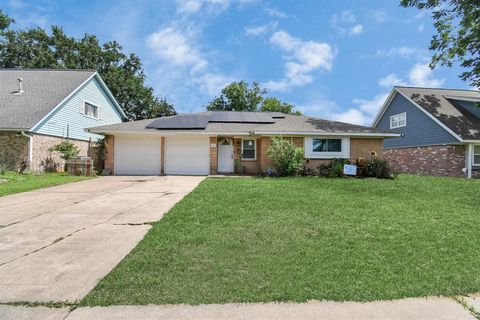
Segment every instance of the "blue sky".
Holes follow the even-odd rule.
[[[101,41],[116,40],[121,43],[126,51],[136,53],[143,60],[149,83],[158,95],[173,103],[178,112],[200,111],[225,85],[234,80],[258,81],[268,89],[268,95],[278,97],[295,105],[305,114],[331,119],[361,124],[369,124],[394,84],[436,87],[468,88],[467,84],[458,79],[461,68],[442,68],[432,71],[427,67],[430,55],[428,44],[434,31],[430,16],[415,9],[399,7],[398,0],[306,1],[226,0],[128,1],[111,0],[91,1],[0,0],[0,8],[16,20],[18,28],[41,26],[59,25],[70,35],[80,37],[85,33],[97,34]]]

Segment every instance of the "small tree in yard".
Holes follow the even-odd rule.
[[[292,141],[285,139],[281,137],[274,137],[267,151],[267,155],[273,162],[273,166],[275,170],[277,175],[282,176],[289,176],[296,175],[302,166],[304,161],[303,158],[303,148],[297,147],[294,145]]]
[[[77,146],[72,143],[72,142],[65,140],[60,143],[50,148],[49,149],[50,153],[55,151],[61,153],[60,158],[66,161],[73,159],[79,155],[80,151]]]

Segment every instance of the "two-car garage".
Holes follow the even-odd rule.
[[[162,140],[160,136],[156,135],[117,135],[114,139],[114,173],[117,175],[160,175],[163,161],[165,174],[178,175],[208,175],[210,168],[209,136],[191,135],[178,135],[166,136],[162,155]]]

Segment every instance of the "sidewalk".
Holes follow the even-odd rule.
[[[182,305],[160,306],[149,305],[145,306],[123,306],[84,308],[78,308],[72,311],[67,308],[55,308],[0,305],[0,320],[25,320],[29,319],[68,320],[128,320],[132,319],[153,320],[167,319],[172,320],[186,319],[205,320],[221,319],[238,320],[242,319],[255,320],[291,320],[295,319],[310,320],[321,320],[325,319],[344,320],[348,319],[389,320],[417,319],[428,320],[476,320],[475,316],[463,306],[452,298],[412,298],[392,301],[383,301],[363,303],[355,302],[312,302],[301,304],[296,303],[232,304],[219,305],[215,304],[194,306]],[[468,306],[476,308],[480,307],[480,297],[466,299]]]

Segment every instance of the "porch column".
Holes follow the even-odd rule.
[[[218,164],[217,153],[218,155],[217,149],[218,151],[217,144],[217,138],[216,136],[214,137],[210,137],[210,174],[212,175],[216,175],[217,173]]]
[[[165,175],[165,137],[161,137],[161,170],[160,174],[163,175]]]
[[[473,148],[473,144],[467,144],[465,149],[466,151],[465,165],[467,172],[467,177],[468,179],[472,178],[472,168]]]

